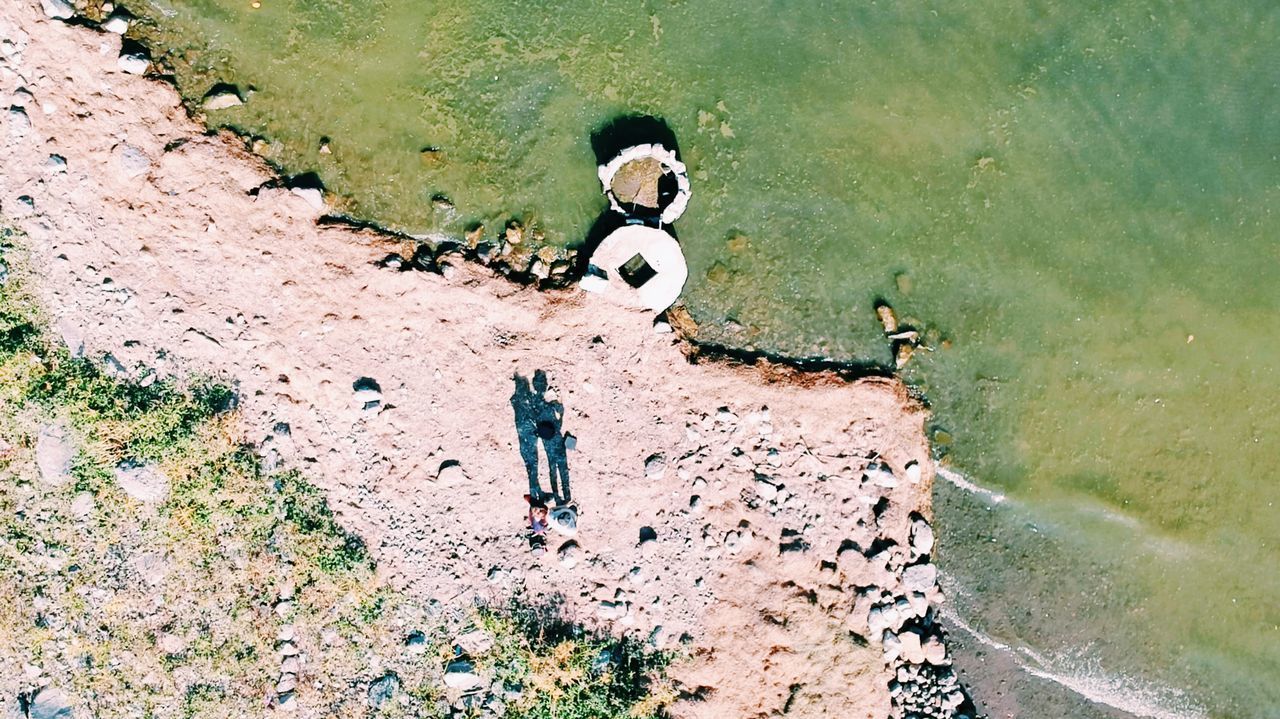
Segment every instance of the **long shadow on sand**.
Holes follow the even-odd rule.
[[[556,506],[569,504],[572,500],[565,442],[562,427],[564,410],[563,404],[547,397],[549,385],[546,373],[542,370],[536,370],[531,381],[518,373],[514,375],[514,392],[510,401],[512,405],[521,454],[527,472],[530,496],[535,499],[554,497]],[[547,460],[551,492],[543,492],[539,476],[539,443]]]

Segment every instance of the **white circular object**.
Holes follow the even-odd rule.
[[[688,269],[678,242],[665,231],[643,225],[627,225],[616,230],[606,237],[590,258],[588,272],[579,284],[583,289],[599,293],[626,306],[642,309],[661,311],[673,304],[679,296],[688,277]]]
[[[677,159],[675,153],[658,144],[643,144],[626,148],[606,164],[599,166],[598,172],[604,191],[610,202],[611,209],[622,214],[628,214],[618,201],[611,189],[614,176],[623,166],[632,161],[648,157],[660,163],[666,171],[674,174],[677,182],[677,194],[673,199],[662,211],[659,219],[662,224],[671,224],[682,215],[686,208],[691,195],[690,183],[685,165]]]

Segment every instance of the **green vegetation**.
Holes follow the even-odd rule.
[[[509,686],[524,686],[525,692],[508,708],[508,715],[520,719],[594,719],[631,717],[637,719],[661,716],[664,707],[675,697],[672,688],[660,677],[671,658],[668,654],[652,652],[634,642],[587,633],[560,618],[552,608],[532,608],[527,605],[512,604],[502,608],[481,608],[476,615],[476,625],[496,639],[494,649],[478,663]]]
[[[448,621],[382,584],[362,540],[342,529],[320,490],[296,472],[265,473],[254,450],[240,441],[234,395],[211,379],[137,381],[113,376],[92,358],[73,357],[42,330],[45,319],[15,270],[0,288],[0,452],[0,668],[0,702],[29,694],[45,683],[62,688],[96,717],[198,717],[257,716],[277,695],[285,637],[303,654],[292,701],[323,716],[436,716],[449,711],[441,678],[450,649]],[[647,689],[666,660],[629,647],[616,650],[619,661],[600,672],[588,667],[610,641],[568,636],[565,623],[554,624],[556,641],[536,639],[533,610],[513,609],[478,615],[501,651],[479,660],[504,681],[526,688],[508,716],[569,718],[653,717],[667,695]],[[43,478],[35,460],[41,428],[64,427],[77,449],[65,482]],[[168,493],[153,501],[139,501],[122,490],[114,472],[121,464],[154,468],[168,481]],[[370,682],[394,674],[397,689],[375,709],[370,705]],[[0,231],[6,262],[21,254],[9,233]],[[422,631],[423,651],[407,651],[405,638]]]

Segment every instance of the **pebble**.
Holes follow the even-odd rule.
[[[130,22],[127,16],[122,14],[113,12],[102,24],[102,28],[108,32],[119,35],[123,35],[129,28]]]
[[[242,105],[243,101],[237,92],[225,91],[204,97],[202,104],[203,109],[207,111],[214,111],[226,109]]]
[[[444,676],[444,682],[447,687],[464,691],[470,691],[483,686],[483,680],[475,671],[474,666],[471,662],[463,660],[454,660],[447,665]]]
[[[778,496],[778,487],[768,480],[763,478],[758,477],[755,481],[755,487],[757,495],[763,500],[767,502],[772,501]]]
[[[27,709],[27,716],[31,719],[68,719],[72,717],[73,710],[70,698],[61,690],[52,686],[46,686],[36,693]]]
[[[67,429],[61,423],[42,426],[37,436],[36,449],[36,460],[42,482],[52,486],[60,486],[71,478],[71,472],[76,454],[76,449]]]
[[[72,18],[75,13],[73,5],[67,0],[41,0],[41,5],[47,18],[64,20]]]
[[[114,470],[115,481],[126,494],[139,501],[149,503],[161,501],[169,494],[169,479],[152,465],[144,465],[138,466],[127,464],[120,464]]]
[[[908,591],[926,593],[937,583],[937,569],[931,564],[915,564],[904,570],[902,576],[903,585]]]
[[[367,700],[370,707],[376,710],[393,698],[400,689],[400,679],[393,673],[388,673],[370,684],[367,693]],[[446,672],[445,679],[447,685],[450,675]]]
[[[27,134],[31,127],[31,122],[26,110],[20,107],[16,106],[9,108],[8,115],[9,132],[11,137],[18,138]]]
[[[580,548],[576,541],[568,541],[561,545],[557,553],[559,558],[560,564],[567,569],[572,569],[577,565],[580,552]]]
[[[130,74],[141,75],[145,73],[150,65],[150,61],[146,56],[135,53],[127,53],[121,55],[118,59],[118,67],[123,71]]]
[[[664,476],[666,469],[666,459],[664,454],[657,453],[649,456],[645,461],[644,468],[646,477],[655,480],[660,479]]]

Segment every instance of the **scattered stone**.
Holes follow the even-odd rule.
[[[296,697],[293,692],[287,692],[279,695],[278,700],[278,707],[281,711],[288,712],[295,712],[298,708],[298,703]]]
[[[579,560],[580,548],[577,542],[572,540],[562,544],[558,551],[559,560],[561,565],[567,569],[572,569],[577,565]]]
[[[9,108],[8,115],[9,132],[11,137],[18,138],[25,136],[31,130],[31,121],[25,109],[21,107],[14,106]]]
[[[38,691],[32,698],[27,710],[29,719],[69,719],[74,712],[70,698],[61,690],[52,686],[46,686]]]
[[[114,474],[117,483],[126,494],[142,502],[155,502],[163,500],[167,496],[169,489],[169,479],[152,465],[142,465],[122,464],[115,467]]]
[[[123,71],[130,74],[140,75],[145,74],[150,65],[150,61],[145,55],[138,53],[124,53],[118,59],[118,67]]]
[[[945,646],[937,636],[932,636],[923,644],[924,660],[932,665],[943,665],[947,663],[947,655]]]
[[[396,695],[400,687],[400,681],[397,675],[393,673],[387,673],[370,684],[367,693],[368,705],[375,710],[381,707]],[[450,676],[446,674],[445,679],[447,684]]]
[[[123,35],[128,29],[130,24],[130,20],[128,16],[119,12],[114,12],[102,23],[102,28],[108,32],[119,35]]]
[[[67,0],[41,0],[41,5],[47,17],[53,19],[67,20],[73,17],[75,13],[74,6]]]
[[[766,478],[758,476],[755,481],[755,487],[757,495],[763,500],[767,502],[775,500],[778,495],[778,487]]]
[[[62,424],[52,424],[41,427],[37,436],[36,449],[36,460],[42,482],[52,486],[60,486],[71,478],[71,472],[76,454],[76,447],[67,429]]]
[[[64,156],[56,154],[51,154],[48,158],[45,164],[45,168],[52,174],[65,174],[67,171],[67,162]]]
[[[466,482],[468,478],[467,473],[459,462],[455,460],[447,460],[442,463],[437,472],[436,481],[441,484],[446,486],[450,486],[462,484]]]
[[[896,488],[898,484],[897,479],[887,465],[877,463],[873,463],[866,468],[865,476],[869,482],[876,486],[883,488],[890,489]]]
[[[648,457],[645,461],[645,474],[647,478],[656,480],[660,479],[664,476],[666,468],[666,456],[660,453],[656,453]]]
[[[354,401],[358,407],[364,410],[370,410],[379,407],[382,401],[382,395],[380,385],[370,377],[361,377],[353,382]]]
[[[238,106],[243,105],[243,100],[239,93],[233,90],[228,89],[215,92],[205,96],[202,103],[203,109],[207,111],[216,111]]]
[[[292,673],[282,673],[280,678],[275,687],[275,691],[281,695],[289,693],[295,690],[297,686],[297,682],[296,675]]]
[[[474,657],[482,656],[487,653],[493,648],[495,641],[494,637],[484,630],[476,629],[459,636],[455,641],[456,646],[469,656]]]
[[[72,516],[82,519],[90,515],[95,505],[94,496],[88,492],[81,492],[75,497],[70,506]]]
[[[913,521],[910,532],[910,542],[913,553],[917,557],[931,554],[935,541],[934,533],[928,522],[921,517]]]
[[[906,661],[913,664],[920,664],[924,662],[925,658],[925,654],[920,639],[920,635],[910,631],[906,631],[896,635],[901,644],[900,652],[902,658]]]
[[[289,674],[298,674],[300,667],[300,661],[297,655],[286,657],[281,663],[281,672]]]
[[[447,687],[463,691],[471,691],[483,687],[483,680],[476,672],[474,666],[471,662],[463,660],[454,660],[447,665],[444,676],[444,682]]]
[[[423,632],[415,630],[409,633],[405,640],[405,644],[407,651],[411,654],[422,654],[427,650],[426,637]]]
[[[911,460],[905,465],[904,470],[909,481],[913,484],[918,484],[921,479],[922,471],[919,462],[915,460]]]
[[[926,593],[937,584],[937,569],[930,563],[911,565],[903,571],[902,579],[903,585],[908,591]]]
[[[318,188],[310,187],[294,187],[289,190],[293,195],[297,196],[304,200],[309,206],[318,211],[324,211],[325,205],[323,191]]]
[[[145,174],[150,170],[151,162],[147,155],[140,149],[131,145],[124,144],[118,147],[117,160],[121,169],[127,178],[134,178]]]

